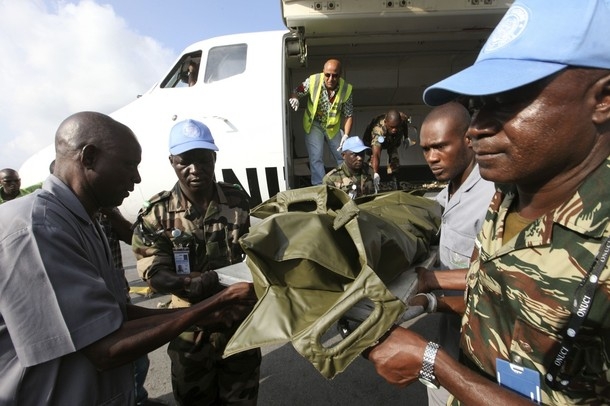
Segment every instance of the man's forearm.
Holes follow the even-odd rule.
[[[105,370],[119,366],[132,361],[166,343],[194,324],[205,326],[222,324],[228,326],[243,319],[250,312],[256,301],[252,284],[244,283],[236,283],[219,293],[188,308],[172,310],[162,309],[149,309],[149,316],[123,322],[120,328],[90,345],[82,350],[91,362],[100,370]],[[135,313],[134,309],[128,309],[129,314]]]
[[[372,149],[371,166],[373,170],[374,173],[379,173],[379,165],[380,157],[381,151],[380,153],[380,149],[381,148],[373,146]]]
[[[503,388],[497,384],[474,372],[454,359],[441,349],[436,356],[434,372],[441,385],[446,389],[464,404],[483,406],[487,405],[491,406],[504,405],[532,405],[532,402],[521,396]]]
[[[353,121],[353,117],[347,117],[345,120],[344,129],[344,133],[347,134],[351,134],[352,125]]]
[[[458,290],[462,291],[466,289],[466,276],[468,269],[458,269],[454,270],[428,271],[424,272],[424,285],[426,288],[426,292],[434,290]]]
[[[207,313],[211,314],[214,308],[218,306],[219,300],[215,296],[186,309],[181,309],[172,312],[165,309],[152,310],[153,315],[125,322],[119,329],[83,349],[84,353],[99,370],[107,370],[132,361],[147,353],[152,351],[174,338],[187,328],[195,324]]]
[[[462,316],[465,310],[465,302],[463,296],[445,296],[437,298],[437,311],[444,313],[453,313]]]
[[[464,404],[473,405],[532,405],[528,400],[499,386],[496,382],[487,379],[461,364],[447,353],[441,347],[436,356],[434,364],[434,373],[440,384]],[[417,380],[422,365],[424,352],[428,340],[414,332],[400,327],[396,327],[390,331],[389,335],[377,345],[371,349],[368,355],[369,360],[373,362],[378,373],[391,384],[403,387],[408,385]]]

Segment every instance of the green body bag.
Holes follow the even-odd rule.
[[[413,264],[427,257],[431,241],[436,237],[440,224],[441,208],[435,201],[400,191],[384,193],[352,200],[341,190],[327,186],[314,186],[282,192],[252,210],[250,215],[262,219],[239,241],[247,256],[247,264],[251,271],[256,293],[259,299],[250,315],[243,322],[226,347],[225,356],[252,348],[291,341],[296,350],[307,359],[328,379],[343,371],[363,350],[375,343],[406,311],[406,300],[398,298],[386,286],[405,276],[405,271]],[[340,317],[363,300],[372,302],[371,312],[361,324],[343,340],[330,348],[322,344],[322,337]],[[412,270],[407,279],[416,284],[416,273]]]

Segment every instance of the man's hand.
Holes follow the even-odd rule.
[[[408,307],[401,319],[405,321],[416,318],[425,313],[433,313],[437,311],[438,300],[434,294],[430,293],[419,293],[409,299],[408,303]]]
[[[339,145],[337,149],[337,151],[341,151],[343,145],[349,136],[349,134],[345,134],[342,129],[341,131],[340,129],[341,136],[341,140]]]
[[[254,285],[251,283],[244,282],[241,282],[230,285],[218,294],[219,299],[223,302],[242,302],[248,304],[254,304],[257,300],[257,298],[254,289]]]
[[[368,354],[368,358],[374,365],[378,374],[390,383],[402,387],[406,386],[416,380],[417,380],[422,366],[423,354],[427,342],[424,338],[409,330],[399,327],[393,329],[389,335],[377,345],[371,349]]]
[[[249,315],[257,301],[257,298],[252,283],[241,282],[228,286],[208,300],[215,301],[216,310],[210,313],[206,313],[196,324],[201,327],[231,329],[235,323],[240,323]]]
[[[289,99],[289,103],[291,107],[294,111],[297,111],[299,106],[299,102],[298,98],[294,97],[293,97]]]
[[[187,277],[183,279],[185,285],[184,289],[189,299],[201,300],[211,296],[216,293],[221,289],[218,279],[218,274],[214,271],[207,271],[198,276]]]

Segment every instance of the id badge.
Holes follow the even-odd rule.
[[[540,375],[537,371],[519,365],[513,364],[505,360],[497,358],[496,361],[496,366],[497,380],[500,385],[520,394],[539,404],[541,400]]]
[[[176,269],[176,273],[180,275],[190,274],[189,248],[185,249],[174,249],[173,254],[174,252],[174,257]]]

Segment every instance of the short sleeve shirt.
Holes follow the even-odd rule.
[[[403,139],[408,136],[408,117],[403,113],[401,113],[402,122],[398,132],[395,134],[388,133],[387,129],[385,126],[385,117],[382,117],[375,126],[371,129],[371,146],[379,147],[382,149],[386,149],[391,152],[396,151],[401,144]]]
[[[435,198],[443,208],[441,231],[439,250],[441,269],[461,269],[469,267],[476,237],[482,226],[484,218],[495,190],[494,184],[481,178],[477,164],[475,165],[467,178],[449,200],[449,186],[445,187]]]
[[[116,330],[121,326],[125,318],[124,282],[114,269],[108,246],[99,225],[91,219],[72,191],[56,177],[50,176],[45,182],[42,191],[0,205],[0,343],[0,404],[99,405],[130,405],[133,401],[133,373],[131,364],[102,372],[98,371],[80,350]]]

